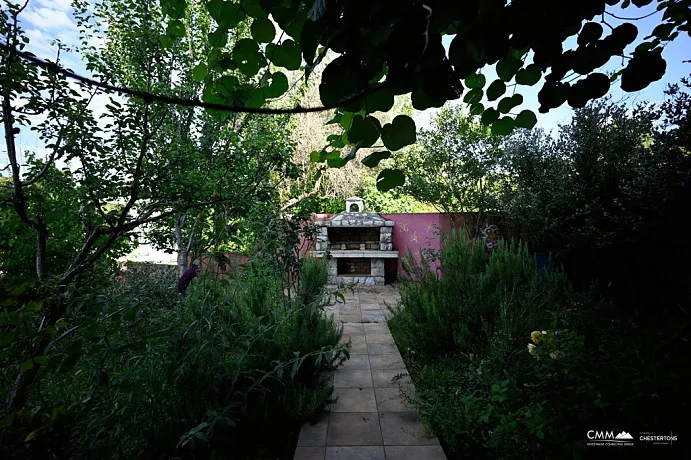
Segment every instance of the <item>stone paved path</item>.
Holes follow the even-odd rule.
[[[350,359],[333,373],[333,383],[338,401],[313,424],[306,423],[301,430],[294,460],[447,460],[437,438],[431,436],[419,422],[416,412],[404,402],[400,392],[413,392],[414,388],[407,374],[407,370],[386,323],[387,310],[385,304],[394,305],[400,298],[396,289],[390,286],[372,288],[361,288],[358,292],[346,294],[346,302],[327,309],[336,320],[344,323],[343,341],[352,340]],[[404,378],[393,381],[394,377],[403,374]]]

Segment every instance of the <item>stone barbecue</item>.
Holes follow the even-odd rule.
[[[329,280],[333,283],[353,283],[367,285],[385,285],[385,258],[398,258],[398,251],[393,251],[392,240],[394,222],[383,218],[374,213],[364,211],[364,200],[356,196],[346,199],[346,210],[330,219],[314,223],[318,229],[316,247],[312,253],[313,257],[325,257],[327,250],[331,257],[328,261]]]

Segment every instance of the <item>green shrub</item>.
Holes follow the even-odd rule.
[[[456,456],[479,456],[483,458],[522,458],[536,452],[536,446],[545,436],[546,411],[540,398],[524,398],[524,375],[530,371],[532,364],[525,340],[535,328],[551,328],[562,311],[566,310],[571,290],[563,274],[551,271],[538,271],[534,258],[522,242],[501,244],[488,257],[481,241],[470,242],[462,235],[453,234],[439,252],[439,277],[433,272],[424,258],[418,263],[408,256],[406,266],[410,276],[401,283],[402,306],[394,309],[389,324],[397,342],[406,353],[417,385],[416,402],[423,416],[443,439],[449,452]]]
[[[331,401],[333,388],[324,373],[347,358],[347,348],[339,344],[341,332],[323,313],[321,298],[324,286],[312,278],[312,302],[304,305],[299,298],[284,296],[283,277],[267,263],[256,261],[238,277],[224,280],[203,276],[193,282],[185,297],[175,292],[175,276],[163,279],[132,271],[110,291],[97,298],[88,310],[92,316],[79,331],[66,337],[54,350],[51,359],[58,363],[58,368],[43,367],[40,383],[29,404],[35,415],[25,414],[6,427],[0,438],[0,456],[6,458],[44,457],[49,452],[61,452],[64,458],[278,458],[291,454],[301,423],[313,417]],[[315,270],[311,262],[305,262],[303,271]],[[310,295],[304,283],[304,298]],[[69,361],[74,367],[61,366]],[[138,273],[137,280],[128,278]]]
[[[689,326],[688,316],[681,307],[675,314],[625,313],[599,294],[597,286],[586,292],[572,294],[563,273],[537,270],[534,260],[522,244],[501,245],[485,260],[480,242],[470,243],[454,236],[439,254],[441,277],[437,277],[425,262],[409,265],[412,276],[402,285],[402,307],[396,308],[389,323],[396,342],[400,345],[416,385],[414,404],[440,437],[449,457],[508,459],[541,458],[572,458],[586,455],[585,433],[595,425],[622,431],[675,431],[686,422],[676,414],[684,414],[688,406],[687,382],[691,379],[691,345],[684,332]]]
[[[432,271],[424,256],[418,263],[409,255],[405,261],[405,267],[412,276],[400,283],[403,308],[396,309],[390,323],[393,331],[398,331],[402,346],[419,352],[432,354],[459,349],[469,352],[486,351],[490,336],[502,335],[507,343],[514,341],[537,324],[549,324],[553,314],[565,308],[569,293],[568,283],[560,273],[536,270],[535,261],[523,243],[501,244],[486,261],[484,246],[481,242],[472,245],[462,234],[454,233],[439,253],[441,277]]]

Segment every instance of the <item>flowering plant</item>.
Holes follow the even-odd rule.
[[[532,331],[530,335],[531,343],[527,344],[528,352],[538,360],[543,356],[547,356],[551,359],[557,361],[564,360],[572,348],[580,343],[579,339],[568,330]]]

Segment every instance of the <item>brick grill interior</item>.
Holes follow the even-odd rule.
[[[341,275],[371,275],[371,260],[366,258],[343,258],[337,260],[338,274]]]
[[[351,227],[349,228],[329,228],[329,238],[332,249],[353,250],[359,250],[363,249],[360,245],[365,244],[364,250],[380,250],[380,232],[379,228],[356,228]]]

